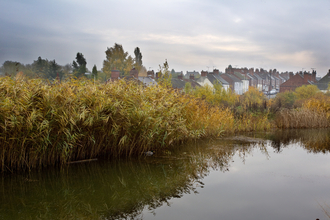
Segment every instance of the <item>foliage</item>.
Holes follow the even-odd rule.
[[[98,73],[96,65],[94,65],[92,71],[92,78],[98,79]]]
[[[217,83],[214,85],[214,89],[213,89],[209,86],[199,87],[195,89],[194,94],[194,95],[199,98],[207,100],[206,101],[215,105],[219,105],[230,106],[234,105],[237,101],[238,100],[238,96],[236,94],[232,93],[230,89],[228,91],[224,90],[221,84]]]
[[[258,131],[263,131],[268,130],[272,127],[271,123],[268,118],[268,112],[264,113],[260,113],[254,114],[250,112],[243,112],[240,118],[236,118],[235,123],[235,131],[240,132],[245,131],[243,132]]]
[[[297,99],[298,100],[305,99],[309,98],[313,96],[318,92],[319,92],[319,90],[317,86],[315,85],[304,85],[302,86],[301,86],[297,88],[296,88],[294,93]]]
[[[167,61],[166,59],[163,65],[164,66],[160,66],[159,64],[159,72],[157,73],[158,75],[158,83],[163,86],[170,88],[172,87],[171,79],[172,77],[169,70],[169,66]]]
[[[100,155],[108,155],[115,156],[139,154],[148,150],[162,148],[189,140],[210,136],[217,136],[226,131],[230,131],[235,123],[230,110],[208,105],[208,103],[192,97],[184,95],[164,86],[147,87],[123,80],[109,84],[95,84],[88,80],[73,80],[56,84],[46,84],[41,80],[12,79],[4,76],[0,81],[0,137],[1,141],[0,158],[0,170],[40,167],[48,165],[63,164],[69,161],[96,157]]]
[[[329,121],[330,123],[330,97],[322,93],[317,93],[317,94],[310,98],[304,102],[303,107],[309,109],[318,113],[325,114],[327,118]]]
[[[140,51],[140,48],[138,47],[136,47],[134,51],[135,57],[135,62],[134,66],[136,70],[137,69],[140,73],[140,71],[142,67],[142,55]]]
[[[253,87],[249,87],[249,90],[246,92],[241,96],[240,95],[240,100],[243,105],[243,106],[247,107],[253,105],[253,104],[258,105],[262,105],[266,98],[263,93],[258,90],[257,89]]]
[[[14,61],[5,61],[2,66],[1,69],[1,71],[4,75],[9,76],[16,76],[16,74],[24,69],[24,65],[18,62]]]
[[[128,53],[124,51],[122,45],[115,43],[114,47],[109,48],[105,51],[106,55],[106,59],[103,62],[103,72],[106,74],[107,78],[110,78],[112,69],[113,70],[119,70],[120,72],[120,76],[125,76],[129,75],[130,70],[134,67],[134,61],[132,57],[128,55]],[[141,54],[141,58],[142,60],[142,56]]]
[[[284,108],[277,112],[275,122],[277,127],[280,128],[316,128],[329,127],[330,123],[328,123],[326,114],[312,110],[307,108],[287,109]]]
[[[185,83],[185,85],[184,90],[185,94],[188,94],[192,93],[193,89],[193,88],[190,82],[189,82]]]
[[[213,90],[210,86],[206,85],[206,86],[196,88],[193,93],[195,97],[199,98],[208,102],[214,104],[214,95]]]
[[[78,52],[76,56],[76,61],[73,61],[72,67],[73,66],[74,75],[79,78],[79,77],[84,76],[87,71],[86,65],[87,65],[86,59],[84,58],[83,54]]]
[[[273,103],[272,107],[273,109],[286,108],[292,108],[296,100],[296,96],[295,96],[294,92],[291,91],[287,91],[283,93],[278,93],[276,96],[275,101]]]

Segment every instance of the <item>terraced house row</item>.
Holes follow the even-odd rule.
[[[225,70],[225,72],[221,72],[217,69],[215,69],[211,72],[202,70],[201,72],[193,71],[191,72],[187,71],[184,75],[183,71],[172,73],[171,83],[173,88],[181,90],[185,88],[186,83],[190,83],[193,88],[203,86],[208,86],[212,88],[217,84],[221,84],[223,88],[227,91],[230,89],[237,94],[241,95],[248,91],[250,87],[254,87],[265,93],[275,94],[279,92],[292,91],[298,87],[304,85],[309,85],[314,84],[318,86],[320,90],[325,91],[330,81],[330,70],[323,78],[318,80],[316,77],[316,71],[308,72],[298,72],[294,74],[293,72],[284,72],[280,73],[275,69],[267,71],[261,68],[259,69],[249,68],[233,68],[230,64]],[[139,76],[138,70],[132,69],[129,76],[124,78],[137,80],[147,86],[152,85],[156,85],[158,80],[158,74],[152,70],[147,72],[147,76]],[[120,79],[118,70],[113,70],[111,76],[112,81]]]

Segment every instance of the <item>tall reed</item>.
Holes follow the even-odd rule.
[[[174,90],[159,86],[145,87],[133,82],[120,81],[105,85],[83,80],[72,80],[58,84],[50,84],[37,79],[31,80],[6,78],[0,78],[0,170],[40,167],[50,165],[63,164],[69,161],[107,155],[114,156],[140,154],[147,150],[161,148],[188,140],[209,136],[216,136],[233,125],[233,118],[231,112],[227,109],[211,106],[203,100],[184,95]]]
[[[296,109],[282,109],[278,111],[276,116],[275,123],[278,128],[316,128],[329,127],[330,124],[328,123],[327,116],[324,112],[319,112],[306,108],[300,108]]]

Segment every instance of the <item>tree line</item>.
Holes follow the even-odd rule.
[[[120,76],[123,77],[129,75],[130,70],[134,68],[141,72],[146,72],[146,68],[142,65],[142,54],[139,47],[136,47],[134,51],[134,58],[124,51],[123,46],[120,44],[115,43],[113,47],[108,47],[105,52],[106,58],[103,62],[103,66],[101,70],[98,70],[96,65],[94,65],[91,71],[86,67],[87,63],[86,59],[82,53],[78,52],[75,59],[71,63],[63,65],[58,64],[55,60],[51,60],[45,59],[39,56],[32,64],[25,64],[15,61],[5,61],[0,68],[1,75],[14,77],[19,74],[31,78],[42,78],[50,80],[61,80],[70,77],[85,77],[97,79],[104,81],[110,78],[111,74],[111,71],[115,69],[120,71]]]

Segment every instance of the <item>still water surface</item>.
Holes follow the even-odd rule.
[[[25,174],[3,174],[0,178],[0,219],[237,219],[329,219],[324,211],[330,211],[330,130],[322,130],[289,130],[281,132],[252,134],[230,138],[204,141],[188,145],[176,150],[156,152],[155,156],[136,159],[115,161],[103,160],[88,163],[74,164],[62,169],[56,168]]]

